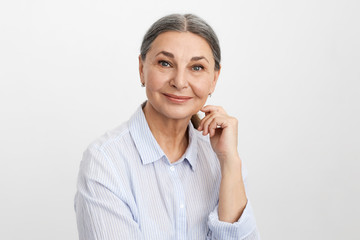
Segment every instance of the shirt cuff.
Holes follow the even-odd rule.
[[[252,208],[249,199],[241,216],[237,222],[233,223],[224,222],[219,220],[218,213],[218,206],[216,206],[215,210],[210,213],[208,220],[208,225],[212,233],[211,235],[211,239],[215,239],[219,240],[223,239],[230,240],[235,240],[244,239],[254,231],[256,227],[256,223]]]

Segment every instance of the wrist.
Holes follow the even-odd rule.
[[[242,177],[242,162],[238,154],[236,154],[231,157],[223,158],[219,159],[221,168],[221,172],[223,177],[227,176],[236,177]]]

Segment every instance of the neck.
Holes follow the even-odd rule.
[[[170,119],[158,113],[151,105],[152,104],[147,103],[143,109],[147,122],[152,133],[161,148],[164,152],[171,163],[177,161],[183,155],[186,150],[188,143],[187,127],[190,119]]]

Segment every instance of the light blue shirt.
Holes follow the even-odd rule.
[[[221,174],[219,161],[212,149],[208,137],[204,137],[188,123],[189,145],[183,156],[176,162],[171,164],[153,136],[150,130],[141,107],[139,108],[129,121],[109,132],[96,141],[92,143],[84,153],[81,163],[75,199],[75,207],[79,236],[79,240],[107,240],[124,239],[128,240],[143,239],[159,240],[164,239],[192,239],[196,240],[207,239],[260,239],[249,200],[239,220],[233,224],[219,221],[217,210]]]

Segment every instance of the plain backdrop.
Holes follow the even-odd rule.
[[[219,37],[223,53],[222,70],[216,91],[207,103],[220,105],[239,120],[239,152],[249,172],[249,197],[252,202],[262,239],[278,240],[317,239],[360,239],[360,176],[360,4],[359,0],[249,1],[195,1],[191,0],[167,1],[123,1],[65,0],[59,1],[37,0],[0,1],[0,239],[53,240],[78,239],[73,201],[76,190],[76,181],[82,154],[90,142],[127,120],[146,98],[138,76],[138,54],[143,35],[155,20],[169,13],[195,13],[212,25]]]

